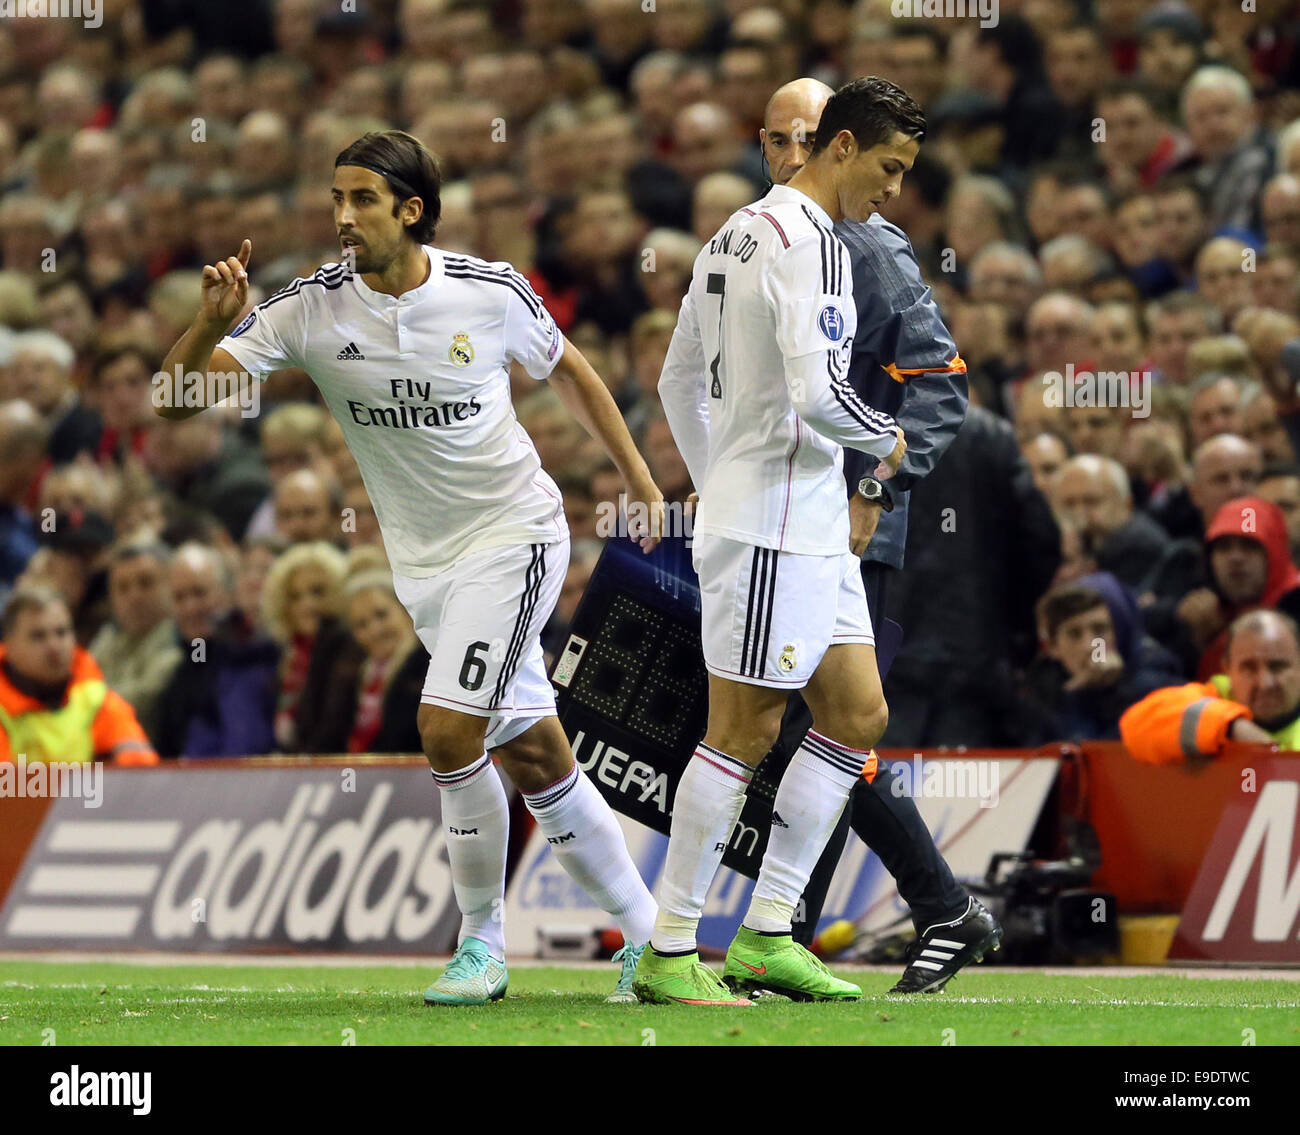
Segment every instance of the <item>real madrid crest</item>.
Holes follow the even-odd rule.
[[[796,665],[796,656],[794,644],[787,643],[784,647],[778,659],[778,666],[784,672],[790,672],[794,670]]]
[[[448,356],[452,364],[460,368],[468,367],[474,359],[474,350],[467,333],[462,332],[454,335],[449,349]]]

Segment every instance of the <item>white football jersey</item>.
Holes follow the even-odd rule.
[[[508,264],[426,248],[431,273],[423,285],[396,297],[374,291],[346,263],[329,264],[268,298],[218,344],[253,376],[292,366],[309,372],[340,425],[372,500],[392,568],[416,579],[439,574],[470,552],[508,544],[549,543],[568,538],[560,491],[541,467],[534,445],[515,416],[510,394],[509,363],[517,359],[535,380],[548,377],[563,350],[563,335],[526,279]]]
[[[883,459],[897,442],[893,418],[868,406],[848,382],[847,374],[857,319],[848,254],[825,211],[800,190],[775,186],[765,198],[735,212],[698,256],[661,375],[659,390],[669,424],[700,496],[694,528],[758,546],[812,555],[841,555],[849,545],[849,524],[841,445],[851,446]]]

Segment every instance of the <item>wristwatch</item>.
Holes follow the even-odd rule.
[[[857,492],[859,496],[871,503],[880,505],[884,512],[892,512],[894,504],[892,496],[884,483],[872,476],[866,476],[861,479],[858,485]]]

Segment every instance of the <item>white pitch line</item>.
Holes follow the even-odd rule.
[[[0,962],[44,962],[92,965],[104,963],[141,966],[355,968],[436,968],[446,964],[448,956],[311,954],[244,955],[228,953],[31,951],[0,951]],[[973,967],[963,971],[969,974],[1027,974],[1056,977],[1131,978],[1159,978],[1174,977],[1187,979],[1300,981],[1300,966],[1153,966],[1027,967],[998,965]],[[515,969],[556,968],[605,971],[616,968],[608,960],[509,958],[507,963]],[[834,970],[863,975],[898,975],[902,965],[831,964]]]

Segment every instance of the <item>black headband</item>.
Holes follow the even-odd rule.
[[[415,191],[409,184],[389,171],[377,164],[358,160],[351,160],[338,164],[345,164],[367,169],[382,176],[395,196],[402,198],[420,197],[423,201],[423,195]]]

